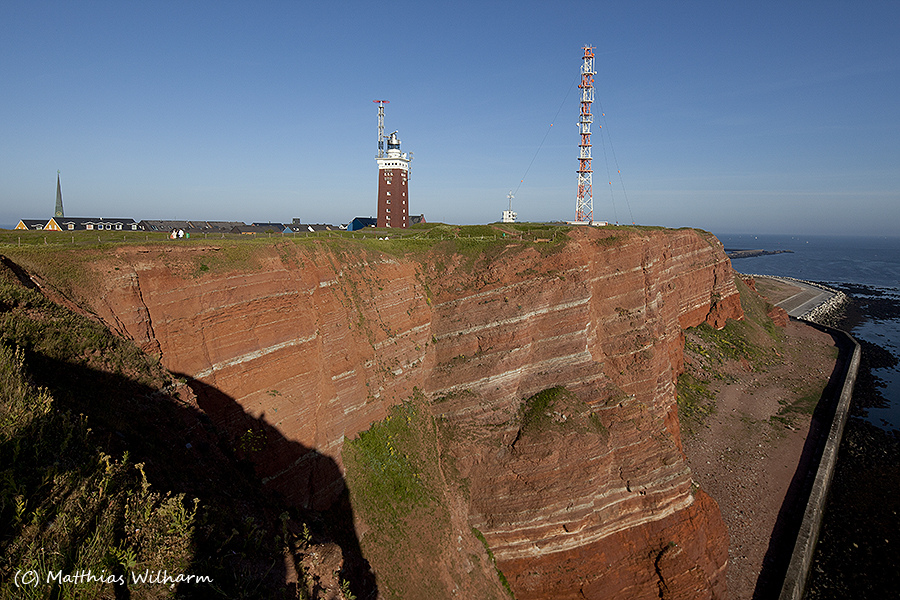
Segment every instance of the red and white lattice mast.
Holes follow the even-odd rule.
[[[580,122],[578,124],[581,137],[578,176],[578,181],[575,222],[593,224],[592,177],[591,134],[592,115],[591,108],[594,97],[593,81],[595,73],[593,47],[585,46],[584,49],[583,64],[581,68],[581,82],[579,86],[582,90]]]

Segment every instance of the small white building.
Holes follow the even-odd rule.
[[[502,214],[502,223],[512,223],[516,222],[517,213],[511,210],[505,210]]]

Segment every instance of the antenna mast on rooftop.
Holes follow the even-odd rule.
[[[580,122],[578,123],[581,136],[578,175],[578,182],[575,221],[593,224],[591,134],[591,124],[593,120],[591,112],[591,106],[594,98],[593,77],[595,75],[593,47],[585,46],[581,74],[581,82],[579,86],[582,90]]]
[[[511,189],[507,196],[509,203],[509,207],[507,211],[503,211],[502,216],[502,223],[513,223],[516,221],[517,215],[516,213],[512,211],[512,201],[515,197]]]
[[[379,104],[378,113],[378,150],[376,158],[384,158],[384,104],[389,103],[387,100],[374,100],[372,101]]]

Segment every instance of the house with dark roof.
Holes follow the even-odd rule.
[[[262,227],[267,229],[271,229],[272,232],[283,232],[285,229],[285,225],[281,223],[271,222],[255,222],[251,225],[258,227]]]
[[[186,232],[195,232],[200,231],[190,221],[168,220],[141,220],[139,226],[142,230],[156,232],[164,232],[168,233],[174,230],[183,230]]]
[[[235,227],[241,227],[247,225],[243,222],[239,221],[194,221],[193,223],[198,226],[201,232],[208,233],[228,233]]]
[[[281,234],[284,229],[283,224],[279,230],[269,226],[251,225],[240,225],[231,229],[230,233],[247,234],[269,234],[276,233]]]
[[[326,224],[311,224],[293,223],[285,227],[284,233],[305,233],[309,232],[332,231],[340,229],[332,225]]]
[[[350,223],[347,228],[348,231],[354,231],[368,227],[375,227],[377,224],[377,219],[372,217],[355,217]]]
[[[140,228],[147,231],[171,232],[173,230],[181,230],[192,233],[230,233],[233,228],[246,226],[245,222],[215,221],[196,221],[174,220],[142,220],[139,224]]]
[[[409,215],[409,225],[420,224],[425,224],[426,222],[424,214],[420,215]]]
[[[138,223],[129,218],[112,218],[108,219],[103,217],[95,218],[71,217],[53,217],[46,224],[43,229],[53,231],[68,231],[101,230],[119,231],[126,230],[138,230]]]
[[[17,230],[43,230],[47,222],[46,220],[34,219],[23,219],[18,222],[15,228]]]

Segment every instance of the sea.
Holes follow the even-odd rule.
[[[791,277],[824,284],[844,292],[851,297],[853,318],[843,320],[844,325],[857,340],[868,342],[863,348],[878,354],[877,367],[871,370],[883,400],[876,406],[865,407],[863,419],[886,431],[900,432],[900,237],[872,237],[788,235],[717,234],[727,251],[744,250],[791,251],[782,253],[736,259],[732,261],[734,269],[740,273]]]
[[[783,250],[787,252],[731,260],[733,267],[740,273],[791,277],[827,285],[848,294],[851,301],[828,323],[851,333],[862,346],[862,355],[848,419],[844,431],[804,595],[803,600],[871,599],[900,598],[896,577],[900,570],[900,353],[900,237],[859,237],[760,235],[718,235],[727,250]],[[770,597],[768,582],[758,585],[752,600]]]

